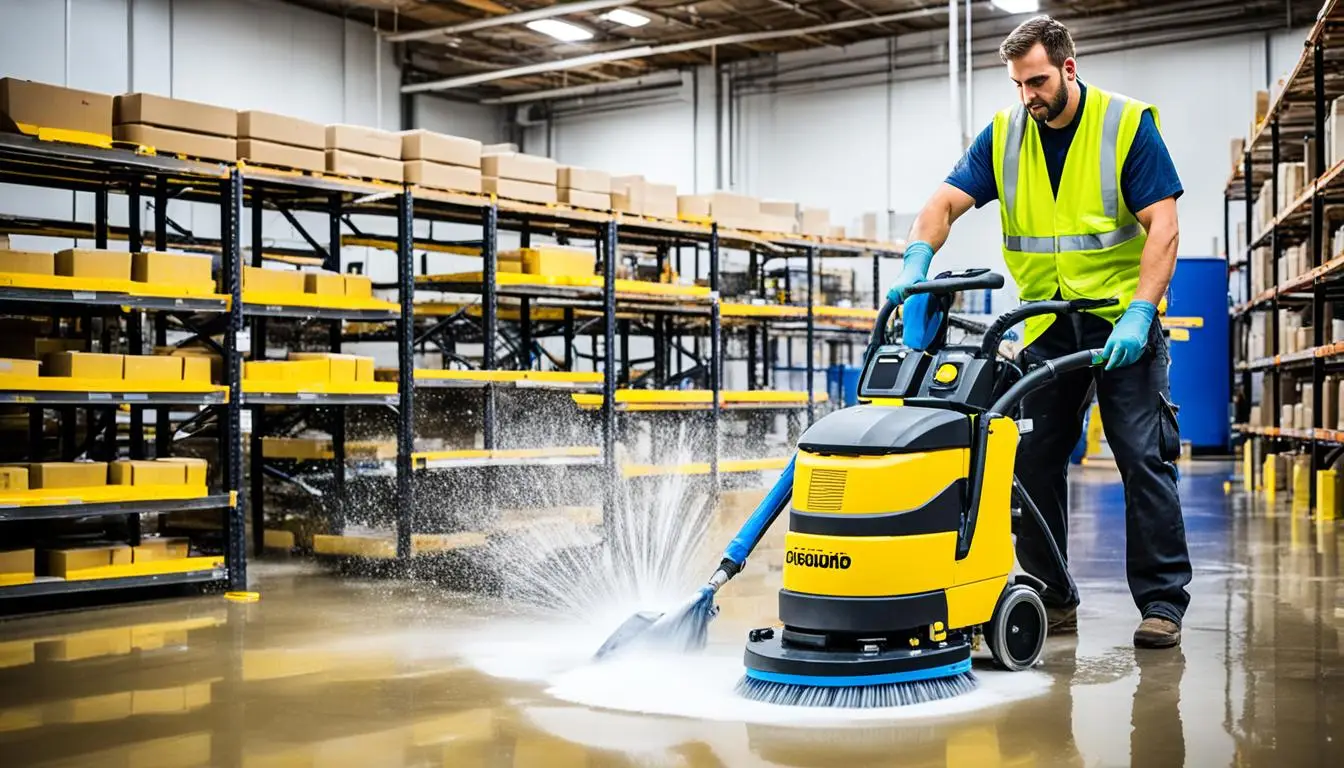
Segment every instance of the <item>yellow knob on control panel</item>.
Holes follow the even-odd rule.
[[[941,384],[949,384],[955,381],[958,375],[958,370],[956,365],[949,363],[944,363],[935,372],[934,377],[935,381]]]

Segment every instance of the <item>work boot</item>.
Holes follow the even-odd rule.
[[[1048,628],[1047,636],[1077,635],[1077,606],[1065,608],[1046,607],[1046,615]]]
[[[1181,640],[1181,629],[1180,625],[1166,618],[1151,616],[1143,619],[1134,634],[1134,647],[1157,649],[1169,648],[1179,645]]]

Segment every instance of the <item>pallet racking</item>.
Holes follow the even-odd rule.
[[[196,407],[189,420],[194,427],[211,420],[219,425],[221,477],[210,499],[183,502],[179,509],[225,504],[223,566],[198,576],[242,591],[247,586],[244,509],[250,509],[255,551],[265,546],[264,455],[270,408],[327,409],[331,434],[330,481],[335,501],[324,510],[336,536],[342,531],[347,473],[346,409],[383,406],[395,410],[396,455],[390,467],[374,466],[373,473],[392,477],[396,559],[415,554],[417,476],[432,470],[485,469],[488,477],[512,467],[561,466],[600,471],[604,511],[609,512],[618,482],[676,472],[700,476],[718,489],[720,472],[769,472],[778,459],[721,457],[720,423],[725,414],[770,409],[814,418],[819,401],[813,376],[818,339],[859,340],[875,310],[820,306],[812,280],[822,257],[873,258],[875,303],[878,299],[877,263],[900,254],[900,246],[747,232],[708,223],[658,220],[618,213],[578,210],[341,177],[203,162],[0,135],[0,181],[95,194],[94,223],[0,217],[0,229],[20,234],[93,238],[100,249],[123,237],[131,249],[181,247],[220,254],[219,297],[145,295],[0,285],[0,304],[13,311],[126,313],[127,342],[135,346],[151,327],[157,345],[166,341],[168,314],[222,353],[224,382],[209,393],[59,391],[0,391],[0,402],[23,402],[31,408],[130,403],[130,456],[145,457],[144,410],[155,409],[154,456],[170,455],[175,431],[167,405]],[[328,324],[329,350],[339,352],[346,341],[392,341],[397,351],[395,394],[385,386],[363,392],[286,389],[242,380],[242,343],[250,338],[250,356],[264,358],[267,327],[296,321]],[[376,286],[397,291],[395,308],[280,300],[243,293],[241,222],[251,215],[250,265],[267,260],[341,270],[341,248],[356,246],[393,251],[396,282]],[[563,446],[531,452],[501,445],[496,400],[502,393],[534,390],[598,396],[598,446]],[[537,238],[592,241],[603,273],[585,284],[549,285],[500,278],[498,251],[501,231],[514,234],[523,248]],[[759,400],[723,391],[725,317],[732,333],[747,334],[748,391],[770,386],[770,335],[806,339],[807,399]],[[413,426],[417,392],[480,390],[482,451],[417,451]],[[616,446],[624,419],[696,418],[709,435],[704,454],[681,468],[638,462],[619,467]],[[724,250],[746,251],[751,282],[759,285],[768,259],[802,260],[809,278],[802,303],[788,290],[788,303],[725,303],[718,294]],[[692,252],[700,289],[617,279],[621,248],[652,250],[660,267],[682,269],[684,252]],[[622,408],[620,391],[686,381],[705,389],[704,402],[634,409]],[[416,350],[486,342],[472,371],[416,370]],[[175,224],[166,214],[169,199],[218,206],[220,237],[200,237]],[[479,255],[482,266],[474,280],[445,280],[430,273],[425,252]],[[414,239],[417,222],[479,226],[480,236],[467,244]],[[263,238],[263,214],[278,211],[310,248],[275,248]],[[66,512],[126,515],[166,511],[164,502],[148,500]],[[352,214],[394,221],[396,237],[366,233],[355,225]],[[126,195],[130,214],[125,227],[111,224],[106,200],[109,193]],[[584,372],[574,340],[584,333],[594,337],[592,372]],[[550,361],[556,371],[542,370],[545,337],[563,338],[563,355]],[[460,304],[419,300],[427,290],[447,290],[470,297]],[[249,482],[244,484],[243,411],[251,411]],[[641,361],[631,358],[631,337],[650,338],[655,354]],[[154,221],[148,238],[139,221],[142,199],[154,200]],[[324,236],[309,233],[296,214],[326,218]],[[59,514],[50,508],[43,513],[0,513],[0,522],[30,514]],[[0,596],[23,592],[6,586]]]
[[[1344,452],[1339,431],[1322,423],[1324,377],[1344,364],[1344,346],[1329,337],[1325,310],[1327,302],[1344,301],[1344,254],[1331,253],[1330,227],[1339,223],[1337,204],[1344,202],[1344,161],[1327,165],[1326,125],[1332,101],[1344,95],[1344,4],[1331,0],[1324,4],[1306,38],[1303,53],[1274,98],[1265,117],[1245,143],[1241,162],[1224,188],[1224,243],[1230,243],[1232,204],[1244,203],[1247,243],[1239,258],[1229,258],[1229,294],[1240,299],[1229,308],[1233,322],[1230,345],[1234,387],[1233,428],[1248,438],[1248,451],[1259,438],[1264,454],[1303,450],[1310,456],[1309,504],[1316,508],[1318,472],[1331,466]],[[1294,370],[1310,371],[1314,407],[1311,429],[1297,429],[1281,424],[1282,374]],[[1281,311],[1310,308],[1315,319],[1310,347],[1300,352],[1281,352],[1279,337]],[[1303,192],[1280,207],[1281,162],[1310,161]],[[1259,404],[1270,425],[1250,425],[1254,373],[1271,378],[1273,402]],[[1254,313],[1265,313],[1270,355],[1249,360],[1246,354]],[[1310,250],[1309,269],[1298,275],[1280,274],[1280,257],[1286,249],[1304,243]],[[1255,250],[1264,247],[1270,248],[1270,287],[1257,293],[1253,290],[1251,263]],[[1272,200],[1269,221],[1258,234],[1251,231],[1258,197],[1267,182]]]

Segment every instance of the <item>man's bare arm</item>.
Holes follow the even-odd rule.
[[[943,246],[949,234],[952,223],[974,206],[974,198],[952,184],[942,183],[919,213],[912,227],[908,241],[923,241],[929,243],[935,252]]]
[[[1179,231],[1176,198],[1169,197],[1152,204],[1136,213],[1136,217],[1147,233],[1147,240],[1141,257],[1139,283],[1134,298],[1158,305],[1165,294],[1175,269],[1179,238]]]

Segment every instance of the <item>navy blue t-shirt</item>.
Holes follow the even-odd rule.
[[[1183,189],[1168,150],[1150,111],[1144,112],[1121,173],[1120,188],[1130,212],[1137,212],[1167,197],[1180,197]],[[993,159],[993,126],[991,122],[977,137],[945,181],[973,197],[978,208],[998,198]],[[1079,106],[1071,125],[1057,130],[1043,124],[1038,124],[1045,159],[1053,190],[1057,194],[1068,150],[1082,115],[1087,92],[1086,86],[1079,80],[1080,95]]]

